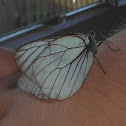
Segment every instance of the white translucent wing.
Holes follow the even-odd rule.
[[[92,52],[88,52],[88,54],[87,54],[87,50],[85,49],[86,45],[89,41],[84,42],[85,36],[81,37],[83,35],[77,35],[76,37],[72,36],[60,37],[62,38],[57,39],[47,43],[48,42],[38,42],[25,45],[18,49],[16,53],[16,60],[21,70],[24,74],[24,76],[22,77],[25,82],[18,82],[18,86],[23,90],[27,92],[29,92],[37,96],[37,95],[44,94],[44,97],[54,99],[62,100],[67,98],[73,95],[80,87],[83,83],[83,81],[91,65],[93,58]],[[38,94],[32,91],[33,87],[35,87],[36,84],[38,87]],[[26,84],[27,82],[26,86],[22,86]],[[30,86],[30,82],[31,80],[31,84]]]
[[[29,43],[20,47],[16,52],[15,57],[17,63],[20,68],[20,69],[23,73],[22,77],[19,79],[18,84],[17,82],[19,88],[25,91],[33,94],[37,97],[41,99],[48,99],[48,97],[44,96],[42,92],[41,93],[40,89],[36,83],[35,79],[33,79],[32,74],[33,70],[32,69],[32,65],[33,63],[36,59],[43,51],[49,44],[50,43],[56,39],[47,39],[49,40],[36,42]],[[32,80],[30,79],[32,76]]]
[[[93,55],[90,51],[87,55],[87,51],[85,48],[85,44],[80,42],[82,42],[82,40],[80,39],[75,37],[69,39],[71,40],[68,45],[67,42],[68,38],[66,37],[63,38],[61,38],[54,42],[47,48],[44,51],[33,64],[33,72],[34,76],[36,79],[36,81],[44,94],[49,97],[49,98],[54,99],[62,100],[67,98],[71,96],[80,88],[83,83],[85,77],[91,65],[93,59]],[[72,43],[71,42],[71,41],[75,43],[74,44]]]
[[[48,64],[46,68],[44,65],[44,69],[40,69],[39,74],[35,71],[35,74],[38,85],[41,87],[43,93],[50,98],[53,99],[63,100],[67,98],[72,96],[73,94],[77,92],[83,83],[84,80],[92,63],[93,59],[93,55],[92,52],[89,52],[87,55],[87,50],[85,50],[77,59],[70,63],[62,67],[63,68],[58,67],[58,65],[54,67],[54,64],[56,65],[56,63],[52,64],[51,63],[49,67]],[[42,78],[42,79],[39,78],[43,77]]]
[[[40,41],[38,42],[33,42],[22,46],[16,51],[15,58],[17,63],[20,68],[21,71],[29,78],[31,77],[32,73],[32,66],[31,66],[32,64],[36,59],[43,51],[47,46],[49,46],[50,41]]]
[[[18,87],[22,90],[27,92],[33,94],[40,99],[44,99],[47,100],[48,98],[48,97],[44,95],[38,85],[33,82],[29,79],[27,77],[27,75],[26,77],[23,73],[20,79],[19,78],[17,85],[18,83]]]

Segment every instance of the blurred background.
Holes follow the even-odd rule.
[[[36,23],[40,23],[45,22],[50,19],[56,16],[58,16],[74,10],[93,3],[98,2],[98,0],[0,0],[0,36],[1,36],[14,30],[22,27],[30,25]]]
[[[60,29],[61,33],[72,32],[81,32],[83,33],[92,29],[98,30],[103,29],[103,24],[105,28],[108,24],[109,25],[108,27],[112,26],[113,28],[115,22],[122,24],[122,22],[124,22],[126,15],[126,0],[0,0],[0,43],[6,41],[6,39],[10,43],[13,38],[18,36],[19,38],[19,35],[23,35],[27,33],[32,31],[38,35],[35,35],[33,39],[31,39],[27,38],[27,42],[42,38],[55,33],[59,31],[56,29]],[[56,26],[55,28],[50,27],[46,27],[46,31],[42,31],[44,25],[49,26]],[[62,25],[62,28],[58,25],[63,23],[63,21],[65,25]],[[39,36],[39,33],[44,34],[41,36]],[[74,25],[78,23],[78,26],[73,27],[75,26]],[[36,30],[40,30],[37,34]],[[17,46],[13,48],[17,48],[20,44]],[[25,39],[23,44],[24,44],[26,40]],[[49,31],[53,30],[51,33]],[[73,26],[71,26],[72,23]],[[81,22],[82,24],[79,23]],[[71,27],[73,28],[68,28]]]

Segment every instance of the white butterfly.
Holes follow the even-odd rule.
[[[95,38],[95,34],[96,33],[92,32],[87,35],[78,33],[78,34],[69,35],[65,36],[62,36],[50,39],[46,39],[46,40],[29,43],[22,46],[16,51],[15,57],[16,61],[22,72],[23,73],[21,77],[18,81],[18,87],[22,90],[32,94],[40,99],[48,99],[48,98],[52,99],[63,100],[70,97],[79,90],[82,85],[89,70],[93,61],[93,57],[97,51],[97,44]]]

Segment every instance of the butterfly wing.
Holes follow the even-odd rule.
[[[42,65],[39,69],[39,71],[34,71],[36,73],[34,73],[38,84],[40,87],[43,93],[50,98],[53,99],[63,100],[67,98],[72,96],[75,92],[77,92],[83,83],[84,80],[92,63],[93,59],[93,55],[92,52],[89,52],[88,55],[86,49],[77,59],[62,67],[63,68],[58,67],[61,65],[58,65],[60,61],[60,59],[55,62],[54,62],[49,65],[48,64],[42,68]],[[37,67],[34,66],[37,66],[37,63],[35,63],[33,67],[34,68],[33,70]],[[41,60],[40,58],[39,60]],[[57,61],[57,65],[56,63]]]
[[[16,54],[18,65],[19,65],[21,70],[25,75],[27,78],[31,80],[34,84],[38,86],[42,93],[48,98],[62,100],[67,98],[71,96],[76,92],[77,92],[83,83],[84,80],[91,65],[93,60],[93,56],[92,52],[88,52],[86,48],[86,44],[88,44],[88,41],[83,41],[86,40],[84,35],[77,35],[75,36],[70,36],[62,37],[58,38],[52,42],[48,43],[49,44],[45,43],[39,46],[36,45],[38,44],[27,45],[23,47],[19,48],[17,52],[19,52],[18,57]],[[41,50],[39,49],[40,47],[42,51],[35,51],[37,50]],[[32,88],[30,88],[29,92],[31,92]],[[27,91],[28,92],[27,90],[23,88],[23,90]],[[29,86],[25,86],[26,89]],[[37,94],[33,93],[31,93],[35,95]]]
[[[46,100],[49,98],[43,94],[39,86],[33,82],[30,80],[32,79],[30,79],[26,76],[23,74],[22,75],[18,81],[18,87],[22,90],[29,93],[33,94],[40,99],[44,99]]]
[[[56,39],[50,39],[46,41],[42,41],[29,43],[20,47],[16,52],[15,56],[16,62],[20,68],[20,69],[22,72],[23,73],[20,79],[19,79],[17,84],[20,89],[22,90],[33,94],[40,99],[47,99],[49,98],[45,96],[41,91],[39,87],[36,83],[35,79],[30,80],[32,79],[29,78],[33,78],[32,75],[33,72],[32,65],[35,60],[43,51],[49,44],[50,43]]]
[[[32,64],[36,59],[44,50],[46,48],[47,48],[48,45],[49,47],[49,43],[50,43],[55,40],[53,39],[46,41],[42,41],[29,43],[20,47],[21,48],[18,48],[15,54],[15,58],[16,62],[18,65],[21,71],[27,76],[29,77],[27,78],[30,78],[32,74]]]
[[[87,53],[87,50],[84,42],[80,38],[76,37],[71,37],[73,38],[67,37],[63,37],[52,43],[51,44],[48,48],[46,48],[44,52],[41,54],[33,65],[33,73],[35,78],[43,93],[50,98],[53,99],[63,100],[71,96],[77,91],[78,91],[82,84],[83,84],[84,78],[85,78],[93,60],[93,56],[92,52]],[[68,42],[69,39],[69,44]]]

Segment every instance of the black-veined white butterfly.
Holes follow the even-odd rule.
[[[18,81],[18,87],[22,90],[32,94],[40,99],[46,99],[51,98],[49,99],[63,100],[70,97],[79,90],[82,85],[89,70],[93,61],[94,56],[97,51],[97,46],[100,44],[96,42],[95,38],[95,34],[94,32],[90,32],[90,33],[86,35],[84,34],[78,33],[70,35],[57,37],[40,41],[29,43],[22,46],[16,51],[15,58],[18,65],[23,74],[22,75]]]

